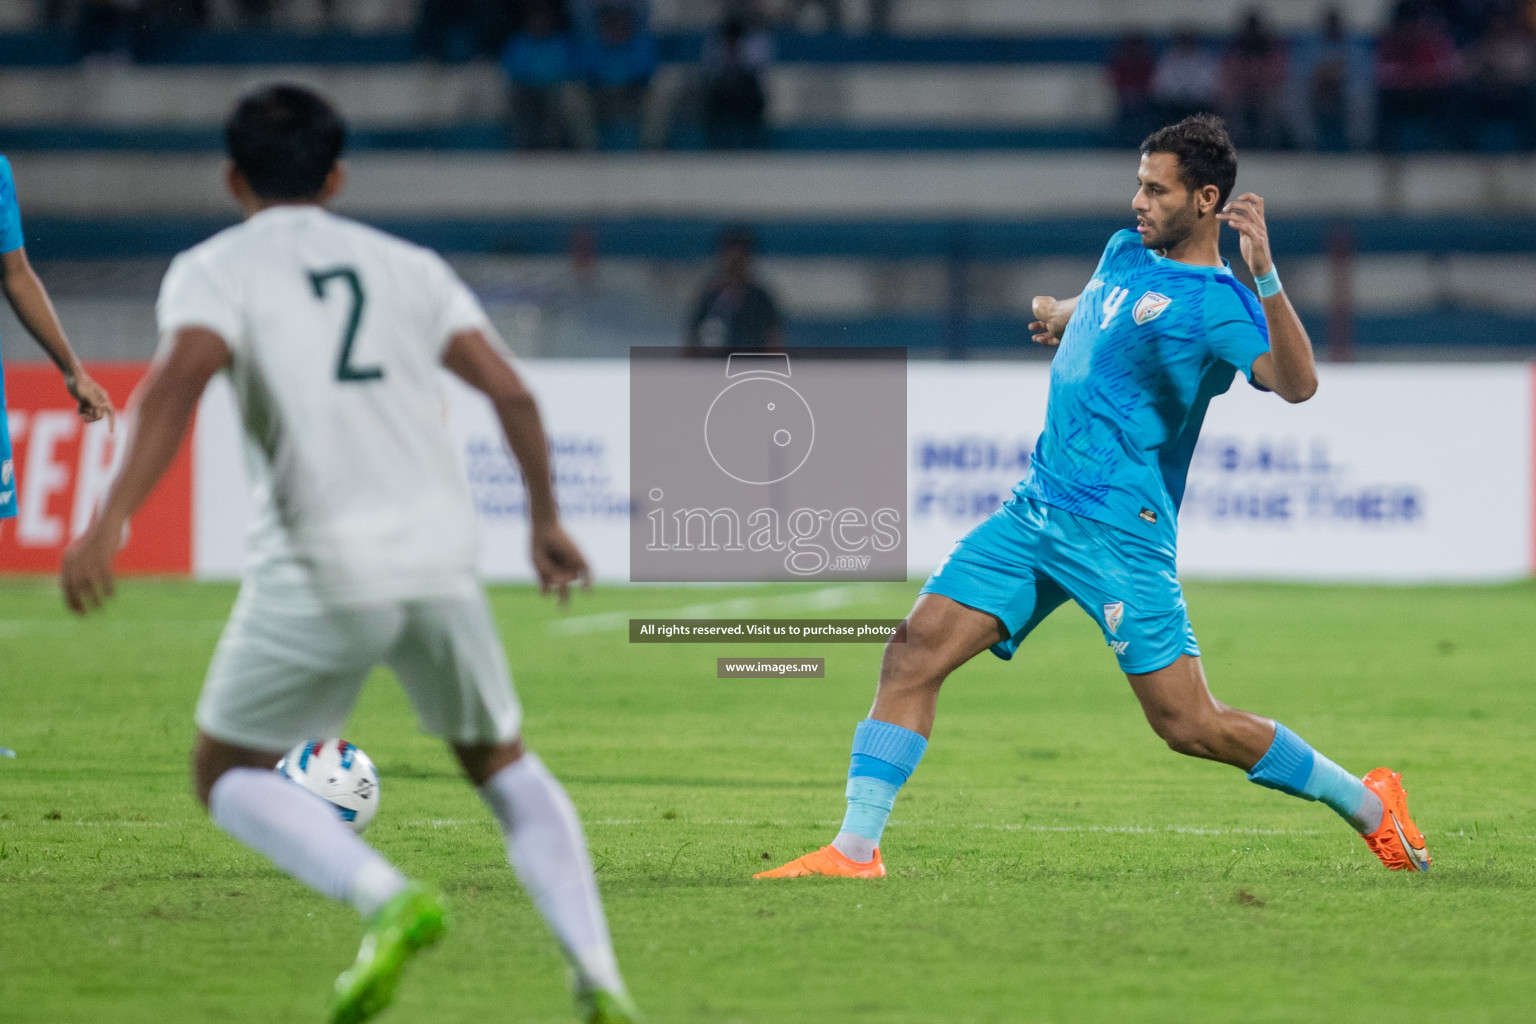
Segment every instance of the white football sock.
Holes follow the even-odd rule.
[[[844,830],[838,833],[831,845],[849,859],[857,863],[867,863],[872,861],[877,847],[877,841],[853,832]]]
[[[267,857],[282,871],[332,899],[347,902],[367,918],[402,890],[407,880],[377,852],[343,824],[331,804],[270,770],[241,767],[228,770],[216,781],[210,793],[209,808],[213,821],[231,836]]]
[[[577,971],[581,987],[624,993],[625,987],[618,968],[577,812],[563,788],[535,754],[529,753],[496,773],[478,791],[497,819],[507,843],[508,857],[519,879]]]

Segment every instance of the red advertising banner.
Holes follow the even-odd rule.
[[[56,369],[47,365],[13,365],[5,370],[6,403],[17,487],[18,516],[0,521],[0,573],[45,573],[57,570],[64,546],[86,528],[110,481],[116,445],[125,431],[120,417],[116,433],[109,431],[106,421],[82,423]],[[165,477],[134,518],[116,565],[124,573],[189,573],[192,567],[192,473],[189,435]],[[88,368],[121,411],[146,371],[147,363],[94,363]]]

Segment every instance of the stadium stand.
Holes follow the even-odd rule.
[[[896,34],[805,34],[791,25],[763,40],[759,63],[769,107],[764,145],[811,150],[1055,148],[1103,145],[1117,140],[1117,95],[1107,68],[1128,34],[1146,30],[1160,77],[1148,83],[1156,102],[1176,28],[1195,25],[1190,59],[1207,63],[1223,85],[1211,106],[1265,106],[1272,124],[1250,141],[1278,145],[1325,145],[1309,116],[1323,79],[1333,83],[1335,54],[1318,30],[1318,4],[1286,4],[1239,32],[1242,7],[1234,3],[1080,4],[956,3],[908,0],[894,9]],[[10,148],[216,149],[216,111],[254,77],[283,77],[322,85],[355,112],[358,148],[505,148],[505,85],[494,59],[511,24],[472,27],[473,42],[460,46],[439,40],[452,27],[425,29],[437,0],[427,0],[414,31],[411,8],[377,3],[337,7],[354,15],[346,30],[315,31],[317,6],[281,5],[263,28],[232,29],[234,15],[215,6],[204,24],[133,23],[96,41],[65,20],[0,37],[0,145]],[[1532,106],[1536,50],[1529,26],[1490,17],[1443,29],[1460,68],[1456,82],[1438,90],[1421,87],[1412,38],[1418,7],[1357,1],[1340,7],[1347,77],[1353,145],[1370,141],[1369,117],[1379,105],[1393,147],[1509,150],[1536,146]],[[660,3],[635,31],[656,34],[647,144],[672,148],[701,148],[710,141],[698,122],[699,67],[715,45],[710,3]],[[1497,115],[1475,121],[1448,117],[1451,105],[1480,96]],[[577,16],[568,29],[577,50],[597,31]],[[1383,82],[1380,103],[1367,102],[1362,76]],[[588,65],[575,57],[556,77],[582,78]],[[21,27],[14,2],[0,24]],[[1394,65],[1392,39],[1409,47]],[[1273,60],[1251,52],[1272,44]],[[1373,59],[1371,38],[1384,40]],[[422,61],[427,52],[450,61]]]
[[[353,180],[340,208],[455,254],[520,352],[615,355],[633,343],[674,342],[720,224],[745,221],[758,227],[765,275],[785,304],[791,343],[905,344],[922,353],[1032,353],[1022,342],[1030,295],[1079,285],[1108,233],[1126,223],[1131,148],[1158,111],[1127,119],[1125,112],[1181,29],[1210,60],[1241,50],[1262,70],[1268,32],[1299,69],[1335,68],[1342,102],[1335,149],[1371,143],[1374,100],[1359,93],[1360,60],[1400,8],[1371,0],[1339,4],[1350,42],[1335,52],[1313,38],[1322,4],[1275,4],[1242,46],[1229,43],[1248,7],[1235,2],[1099,0],[1062,6],[974,0],[897,0],[882,32],[864,2],[842,3],[843,32],[815,32],[822,5],[779,5],[776,31],[744,42],[768,94],[766,152],[706,154],[696,68],[718,57],[720,3],[654,0],[636,26],[656,35],[657,69],[634,141],[675,152],[510,154],[506,75],[476,37],[431,36],[451,60],[426,59],[422,27],[431,9],[393,2],[279,3],[264,19],[216,2],[203,22],[163,31],[136,59],[127,35],[119,51],[81,59],[77,12],[42,21],[44,7],[10,0],[0,14],[0,151],[12,157],[27,216],[29,247],[90,354],[142,359],[152,344],[147,305],[164,259],[234,217],[219,183],[220,120],[236,96],[257,83],[281,79],[312,83],[334,98],[352,122]],[[1536,341],[1536,256],[1536,177],[1530,155],[1263,154],[1246,145],[1241,184],[1267,194],[1291,293],[1337,356],[1453,346],[1462,354],[1528,351]],[[1520,149],[1519,131],[1435,138],[1433,119],[1405,110],[1399,148]],[[1328,140],[1294,130],[1280,144],[1328,147]],[[575,237],[592,238],[595,267],[572,255]],[[1470,69],[1479,53],[1475,27],[1460,41]],[[1143,57],[1124,40],[1145,32]],[[572,31],[594,23],[578,6]],[[604,141],[581,128],[577,145]]]

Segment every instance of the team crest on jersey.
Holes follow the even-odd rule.
[[[1144,324],[1154,319],[1163,313],[1171,303],[1171,298],[1156,292],[1149,291],[1139,298],[1133,308],[1133,320],[1138,325]]]
[[[1124,617],[1124,602],[1105,603],[1102,608],[1106,625],[1110,632],[1117,634]]]

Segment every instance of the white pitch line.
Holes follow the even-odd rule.
[[[49,819],[39,819],[46,823],[44,827],[53,827],[58,825],[91,828],[164,828],[179,827],[188,823],[182,823],[147,821],[87,821],[83,820],[65,821],[56,821]],[[0,828],[12,828],[32,823],[13,821],[0,821]]]
[[[1194,826],[1145,826],[1083,825],[1057,826],[1010,823],[960,823],[895,819],[888,823],[895,826],[1077,834],[1095,833],[1145,835],[1166,834],[1204,836],[1311,836],[1323,834],[1322,830],[1268,829],[1230,829]],[[609,826],[660,825],[666,823],[712,826],[765,826],[795,828],[808,826],[829,827],[840,823],[842,819],[829,819],[812,822],[797,820],[760,820],[725,818],[688,818],[667,819],[656,818],[605,818],[584,820],[586,827]],[[58,825],[91,828],[162,828],[187,827],[195,823],[144,821],[72,821],[47,822],[50,827]],[[420,819],[391,823],[397,827],[453,828],[470,825],[491,825],[491,818],[477,819]],[[1478,838],[1474,833],[1459,830],[1440,833],[1444,838]],[[1489,835],[1490,839],[1536,840],[1536,835]],[[12,821],[0,821],[0,829],[15,828],[28,823]]]
[[[1166,834],[1222,836],[1319,835],[1321,830],[1264,829],[1228,829],[1194,826],[1159,826],[1155,827],[1098,825],[1068,826],[1031,825],[1012,823],[962,823],[892,819],[889,824],[894,826],[936,828],[966,828],[980,830],[1015,831],[1049,833]],[[664,819],[656,818],[634,819],[607,818],[584,821],[587,826],[627,826],[677,820],[687,825],[801,827],[808,825],[828,827],[838,824],[842,819],[830,819],[814,822],[783,820],[715,819]]]
[[[855,585],[838,585],[824,587],[810,592],[757,598],[743,598],[689,605],[667,609],[643,609],[616,611],[552,620],[548,625],[549,632],[566,636],[626,630],[630,618],[716,618],[753,616],[773,611],[808,610],[829,610],[855,603],[868,592]]]
[[[0,621],[0,638],[15,637],[53,636],[79,637],[102,631],[114,634],[132,633],[137,636],[148,634],[157,635],[175,635],[190,632],[218,632],[225,624],[225,620],[159,620],[150,622],[129,620],[93,623],[86,625],[73,621],[60,619],[13,619]]]

